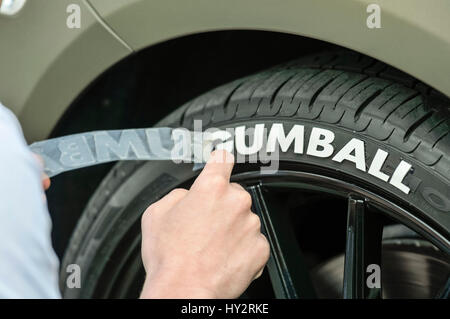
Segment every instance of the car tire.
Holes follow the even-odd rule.
[[[201,120],[204,127],[230,128],[240,126],[253,127],[257,124],[264,124],[269,131],[275,123],[282,124],[286,133],[296,124],[304,128],[304,149],[302,154],[294,151],[293,145],[280,153],[280,165],[296,164],[303,170],[317,172],[353,183],[389,199],[448,236],[450,227],[450,208],[449,191],[450,171],[449,100],[420,82],[405,74],[369,57],[351,52],[344,51],[319,54],[293,61],[221,86],[187,103],[161,121],[158,126],[182,127],[193,129],[194,119]],[[140,216],[147,206],[177,187],[188,187],[197,173],[190,164],[175,164],[171,162],[120,162],[113,168],[92,197],[76,227],[62,263],[61,286],[64,296],[69,298],[108,297],[129,297],[138,295],[143,276],[142,267],[139,261],[129,262],[131,255],[139,256],[139,238]],[[333,133],[333,155],[318,157],[307,152],[313,130]],[[354,152],[336,160],[335,155],[353,140],[364,146],[364,167],[355,163]],[[66,284],[69,273],[65,270],[69,264],[78,264],[82,271],[82,284],[80,289],[69,289]],[[400,181],[391,181],[401,162],[406,164],[407,171]],[[383,160],[376,174],[368,173],[377,152]],[[129,283],[116,284],[114,279],[127,273],[130,278]],[[241,171],[251,168],[244,162],[235,168]]]

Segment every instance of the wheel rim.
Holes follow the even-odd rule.
[[[237,171],[245,169],[244,173],[238,173],[232,176],[232,181],[239,183],[249,191],[253,200],[252,210],[260,216],[262,223],[262,231],[268,238],[271,248],[271,256],[263,276],[252,284],[249,289],[259,281],[266,280],[271,287],[271,294],[278,298],[313,298],[317,297],[304,256],[292,233],[293,227],[278,218],[283,215],[272,209],[278,200],[273,200],[273,192],[279,189],[294,188],[300,191],[307,190],[317,192],[320,196],[331,195],[346,199],[346,226],[342,227],[342,231],[347,233],[345,244],[344,284],[342,286],[343,298],[381,298],[382,288],[369,288],[366,284],[366,267],[370,264],[381,264],[381,249],[383,230],[383,218],[391,218],[413,230],[431,243],[445,254],[447,269],[438,293],[434,293],[432,297],[447,298],[450,290],[450,280],[446,280],[450,272],[450,243],[447,238],[448,234],[391,201],[353,183],[319,174],[294,170],[281,170],[274,174],[266,174],[259,170],[249,171],[247,167],[237,167]],[[139,221],[128,232],[127,239],[123,243],[122,248],[115,258],[121,265],[115,264],[114,276],[103,277],[102,284],[95,293],[96,298],[106,297],[123,298],[136,297],[139,293],[145,276],[140,257],[140,243]],[[188,187],[195,177],[174,187]],[[260,291],[256,296],[267,297]]]
[[[381,287],[369,288],[366,282],[367,276],[366,270],[369,265],[381,265],[381,255],[383,228],[383,218],[387,216],[409,227],[431,242],[448,256],[450,251],[450,242],[440,233],[425,222],[392,202],[353,184],[321,175],[295,171],[280,171],[275,174],[265,175],[259,172],[247,172],[234,176],[234,180],[245,185],[253,200],[253,211],[258,214],[262,222],[262,231],[267,237],[271,247],[271,255],[267,267],[276,298],[315,298],[315,293],[301,252],[298,248],[293,250],[292,236],[281,222],[277,213],[272,211],[273,204],[269,189],[274,186],[279,187],[294,187],[310,189],[319,189],[328,193],[333,193],[347,197],[347,220],[343,292],[343,297],[347,299],[362,298],[374,298],[381,297]],[[448,295],[449,285],[449,279],[436,297],[444,297]]]

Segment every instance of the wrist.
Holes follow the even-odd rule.
[[[146,278],[140,297],[142,299],[213,299],[217,297],[213,291],[202,286],[194,281],[189,280],[173,275],[163,275],[159,276],[154,276]]]

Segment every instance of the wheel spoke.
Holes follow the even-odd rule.
[[[437,298],[444,299],[450,299],[450,276],[449,276],[444,286],[441,290],[437,297]]]
[[[272,213],[273,209],[273,203],[278,202],[272,199],[269,192],[259,185],[255,186],[250,186],[248,189],[252,197],[253,205],[253,211],[260,216],[262,227],[262,231],[266,236],[269,242],[271,250],[271,254],[267,266],[269,274],[275,294],[276,298],[311,298],[315,297],[314,291],[311,283],[308,270],[306,266],[292,228],[285,214],[283,214],[283,207],[277,207],[276,213]]]
[[[375,213],[367,209],[366,204],[364,199],[356,198],[351,196],[348,200],[347,229],[344,274],[343,295],[345,299],[378,298],[381,294],[381,254],[382,224],[379,216]],[[368,278],[369,274],[372,278]]]

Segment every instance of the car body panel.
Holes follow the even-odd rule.
[[[45,138],[70,104],[80,93],[87,86],[101,73],[117,61],[129,54],[132,51],[114,36],[101,24],[93,11],[82,1],[69,0],[47,1],[28,1],[21,12],[17,16],[9,17],[0,17],[0,69],[2,75],[0,79],[0,101],[13,110],[19,118],[26,136],[30,142]],[[66,25],[67,14],[66,9],[68,5],[74,3],[79,4],[81,8],[81,29],[69,29]]]
[[[341,45],[376,58],[408,73],[450,97],[450,18],[450,0],[433,0],[431,6],[429,1],[417,0],[285,0],[281,1],[265,0],[231,0],[227,1],[203,0],[76,0],[59,0],[55,1],[28,1],[23,11],[16,17],[0,19],[0,40],[8,45],[1,45],[0,70],[8,76],[0,78],[0,97],[2,102],[12,108],[21,120],[25,134],[29,141],[45,138],[72,101],[98,76],[116,62],[133,52],[167,40],[201,32],[238,29],[275,31],[301,35]],[[66,8],[69,3],[78,3],[82,9],[82,29],[71,29],[65,28]],[[366,9],[371,2],[381,5],[381,29],[369,29],[366,25],[367,14]]]

